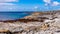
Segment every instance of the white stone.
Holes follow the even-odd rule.
[[[60,33],[54,32],[54,34],[60,34]]]
[[[45,20],[44,22],[46,23],[50,23],[54,21],[55,20]]]

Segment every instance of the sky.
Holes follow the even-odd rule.
[[[42,11],[55,10],[60,10],[60,0],[0,0],[0,11]]]

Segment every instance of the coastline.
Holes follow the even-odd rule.
[[[36,12],[34,13],[33,13],[30,15],[23,17],[25,18],[14,20],[9,20],[0,22],[1,25],[0,26],[1,27],[0,30],[1,33],[6,32],[4,33],[9,33],[10,31],[10,34],[12,33],[13,34],[34,34],[32,33],[37,34],[50,34],[54,33],[52,34],[59,33],[60,34],[59,32],[60,24],[60,12],[53,12],[55,13],[51,12],[53,13],[47,13],[49,12],[45,13],[47,12],[41,13],[42,12],[38,13],[40,12]],[[1,28],[2,28],[2,29],[1,30]]]

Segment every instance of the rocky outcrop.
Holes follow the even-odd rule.
[[[33,13],[33,14],[29,16],[31,17],[30,19],[28,15],[27,19],[25,16],[23,19],[12,20],[2,21],[0,23],[0,33],[7,34],[60,34],[60,17],[58,13],[52,13],[54,14],[46,13],[48,14],[44,13],[40,14],[42,13]],[[36,15],[35,16],[35,14],[36,14]]]

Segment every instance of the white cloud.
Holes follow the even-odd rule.
[[[0,11],[16,11],[20,10],[19,6],[17,5],[0,5]]]
[[[36,9],[39,7],[37,6],[33,7]]]
[[[51,4],[51,0],[43,0],[44,3],[45,1],[45,6],[47,6]]]
[[[46,3],[50,3],[52,1],[50,0],[42,0]]]
[[[0,0],[0,3],[7,2],[17,2],[19,0]]]
[[[9,3],[0,3],[0,5],[15,5],[17,4]]]
[[[46,6],[48,6],[47,2],[45,5]]]
[[[15,11],[19,10],[19,9],[18,5],[11,3],[0,3],[0,11],[14,11],[17,10]]]
[[[18,10],[19,9],[17,5],[12,3],[7,3],[10,2],[18,2],[18,0],[0,0],[0,11],[11,11]]]
[[[58,1],[56,1],[50,2],[53,0],[42,0],[45,2],[45,6],[49,6],[48,5],[52,6],[56,6],[60,4]]]
[[[52,3],[52,6],[56,6],[60,4],[59,2],[55,1]]]

